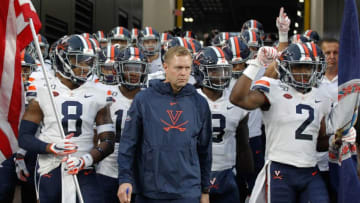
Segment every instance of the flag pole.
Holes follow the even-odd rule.
[[[53,110],[54,110],[55,115],[58,126],[61,136],[62,139],[65,139],[65,134],[63,128],[63,127],[60,121],[59,114],[55,105],[54,97],[52,93],[48,77],[47,72],[44,67],[44,62],[43,58],[39,44],[37,36],[32,19],[30,18],[29,17],[29,22],[31,30],[33,36],[33,40],[35,45],[36,51],[39,57],[40,62],[42,71],[44,75],[45,81],[50,98]],[[76,188],[77,196],[79,199],[80,203],[84,203],[77,177],[76,175],[73,175],[73,180],[75,184]]]

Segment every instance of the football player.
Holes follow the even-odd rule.
[[[149,74],[155,73],[159,71],[164,72],[160,53],[161,49],[161,45],[160,36],[158,32],[151,27],[145,27],[144,29],[139,32],[137,43],[137,46],[144,54],[146,56],[149,63]]]
[[[117,44],[120,45],[120,49],[124,49],[129,46],[130,46],[131,42],[131,36],[130,32],[126,28],[121,26],[116,26],[118,27],[113,28],[108,35],[108,40],[112,46],[113,45]]]
[[[115,83],[110,80],[110,71],[107,77],[99,77],[100,81],[105,84],[110,84],[114,85],[112,89],[113,103],[110,108],[111,115],[112,119],[115,124],[116,132],[115,145],[114,152],[99,163],[97,167],[98,179],[104,190],[105,202],[118,202],[117,194],[117,190],[119,186],[118,181],[118,165],[117,161],[119,144],[122,131],[123,130],[128,110],[136,94],[145,86],[147,74],[147,63],[146,58],[142,52],[137,48],[133,47],[129,47],[115,55],[115,72],[112,72],[115,79]]]
[[[248,128],[247,124],[248,118],[248,112],[231,104],[229,100],[229,92],[224,90],[229,86],[233,66],[226,61],[224,51],[218,47],[212,46],[202,49],[195,57],[193,63],[194,73],[197,77],[202,88],[198,90],[199,94],[206,98],[210,108],[212,116],[213,137],[212,150],[212,162],[211,177],[210,202],[240,202],[239,193],[235,177],[233,170],[237,161],[243,166],[237,168],[239,173],[250,173],[252,166],[252,157],[250,148],[248,142]]]
[[[66,138],[62,138],[57,123],[56,114],[51,107],[51,102],[48,93],[48,89],[41,83],[33,83],[29,88],[35,97],[30,102],[21,121],[19,136],[19,146],[29,151],[39,154],[37,171],[39,175],[38,186],[40,202],[57,202],[61,200],[74,203],[76,196],[75,185],[71,176],[76,173],[83,198],[85,202],[101,202],[103,198],[102,190],[98,190],[98,184],[93,165],[112,153],[114,149],[114,127],[112,122],[108,103],[112,102],[111,91],[105,91],[97,87],[94,83],[86,80],[93,70],[96,58],[95,51],[89,40],[80,35],[70,35],[60,41],[55,50],[54,64],[56,68],[56,76],[50,83],[55,105],[58,110],[60,119]],[[95,147],[93,143],[94,135],[93,127],[95,121],[100,144]],[[44,122],[39,138],[34,137],[40,122]],[[69,153],[73,156],[68,157]]]
[[[258,108],[262,110],[266,134],[266,149],[265,156],[267,161],[258,176],[250,201],[256,201],[265,197],[268,202],[294,202],[304,194],[309,194],[309,202],[329,202],[328,193],[316,166],[316,154],[318,137],[325,136],[326,130],[324,118],[329,112],[330,100],[321,95],[315,86],[317,82],[317,62],[311,50],[304,44],[292,44],[280,55],[278,63],[279,79],[263,77],[254,84],[253,91],[249,89],[261,66],[267,66],[274,61],[277,56],[277,51],[271,47],[262,47],[255,59],[247,61],[249,65],[235,85],[230,96],[231,102],[236,105],[249,110]],[[262,189],[266,181],[266,192]]]

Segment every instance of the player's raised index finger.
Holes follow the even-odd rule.
[[[283,17],[284,9],[282,6],[280,9],[279,16],[280,18]]]

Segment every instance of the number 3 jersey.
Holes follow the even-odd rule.
[[[198,93],[204,97],[207,101],[212,115],[212,128],[213,133],[212,146],[212,164],[211,171],[220,171],[232,168],[236,162],[236,130],[240,121],[248,114],[248,112],[240,108],[233,105],[229,100],[229,94],[227,91],[223,91],[223,95],[215,101],[210,100],[202,91],[201,89],[198,89]]]
[[[50,83],[51,89],[59,116],[61,122],[66,136],[71,133],[75,134],[70,140],[78,145],[78,151],[71,155],[78,157],[89,152],[94,146],[93,142],[94,136],[94,125],[96,116],[99,110],[112,103],[111,91],[100,88],[92,82],[87,82],[75,89],[71,90],[61,82],[58,78],[54,78]],[[28,89],[28,92],[33,92],[34,99],[38,102],[43,114],[43,125],[39,139],[48,143],[54,143],[62,141],[61,135],[58,127],[56,118],[52,106],[47,87],[43,81],[34,81]],[[45,154],[43,155],[39,155],[39,163],[40,167],[39,171],[43,170],[48,171],[58,166],[62,157],[57,157],[51,154]]]
[[[317,88],[313,88],[310,92],[303,94],[292,87],[278,80],[266,77],[263,77],[256,82],[253,88],[259,90],[264,93],[270,105],[269,109],[262,111],[263,115],[263,121],[265,126],[266,140],[266,150],[265,157],[269,160],[291,165],[298,167],[314,167],[316,164],[316,150],[317,138],[319,134],[320,126],[321,121],[330,110],[330,100],[322,95]]]
[[[128,109],[130,108],[132,101],[132,100],[125,97],[120,91],[118,86],[112,86],[111,92],[112,90],[113,103],[110,108],[112,120],[115,126],[116,132],[116,138],[115,143],[114,152],[100,162],[99,163],[97,167],[97,173],[99,173],[113,178],[117,178],[118,176],[118,164],[117,159],[118,155],[119,143],[122,131],[124,127]]]

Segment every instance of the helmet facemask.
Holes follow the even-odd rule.
[[[119,77],[120,75],[119,80],[122,85],[126,85],[124,86],[129,89],[134,89],[140,87],[144,87],[146,84],[147,77],[148,71],[147,63],[142,61],[128,60],[120,62],[118,73],[119,71]]]
[[[100,82],[101,82],[108,85],[115,85],[119,83],[119,82],[117,78],[118,74],[118,69],[119,63],[114,61],[106,60],[108,61],[103,62],[99,62],[97,68],[98,66],[98,75]]]
[[[147,37],[143,37],[139,38],[138,45],[139,48],[143,51],[144,55],[149,56],[153,56],[159,53],[161,48],[161,44],[159,39],[157,37],[153,36],[149,36]]]
[[[213,65],[200,65],[200,69],[204,76],[203,80],[202,85],[211,89],[222,91],[223,90],[229,86],[231,77],[232,75],[232,65],[230,64],[224,64],[218,65],[220,64],[215,64]]]
[[[92,54],[76,53],[77,52],[59,54],[59,52],[56,48],[56,53],[57,57],[63,65],[64,73],[59,72],[64,78],[69,79],[75,84],[80,85],[87,81],[90,76],[91,76],[94,66],[96,62],[96,55]],[[65,57],[60,57],[65,54]]]
[[[280,79],[284,82],[288,84],[296,89],[301,90],[306,90],[310,89],[317,84],[317,68],[319,67],[319,63],[309,60],[311,61],[287,61],[285,60],[281,62],[280,63],[279,69],[280,68],[286,73],[282,75]]]

